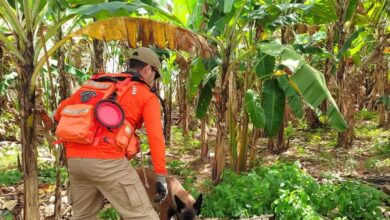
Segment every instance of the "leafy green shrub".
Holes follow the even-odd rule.
[[[54,184],[56,181],[56,168],[53,166],[49,164],[45,163],[41,164],[40,164],[38,168],[38,180],[42,183],[47,183]],[[68,175],[65,168],[61,166],[60,170],[61,182],[64,183],[68,179]]]
[[[19,127],[17,122],[16,124],[15,116],[10,112],[2,112],[0,115],[0,137],[2,136],[6,140],[17,140],[17,136],[18,138],[20,135],[20,129]]]
[[[388,199],[384,193],[373,188],[356,182],[345,182],[339,185],[327,184],[318,184],[315,179],[303,171],[300,167],[299,163],[291,164],[280,163],[269,167],[261,167],[256,169],[245,175],[240,176],[229,170],[223,174],[223,182],[214,188],[205,198],[202,208],[202,215],[206,217],[233,218],[246,217],[274,213],[278,219],[320,219],[324,217],[336,218],[345,216],[349,218],[360,219],[381,219],[383,216],[379,209],[384,199]]]
[[[119,213],[113,208],[109,207],[111,208],[104,209],[100,211],[98,215],[100,219],[107,220],[115,220],[120,219]]]
[[[0,174],[0,186],[6,186],[15,185],[21,183],[22,179],[22,173],[18,170],[11,170],[1,173]]]
[[[177,160],[173,160],[169,162],[168,162],[167,166],[170,174],[172,174],[181,177],[183,180],[182,185],[183,183],[183,187],[193,195],[195,196],[199,194],[199,193],[194,186],[196,178],[195,172],[192,170],[187,168],[184,162],[182,162]]]
[[[382,200],[386,200],[386,195],[382,192],[358,182],[349,181],[341,184],[338,188],[337,193],[333,195],[338,204],[337,208],[339,213],[343,216],[347,216],[353,219],[385,219],[379,207],[382,205]]]

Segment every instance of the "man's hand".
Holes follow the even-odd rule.
[[[157,194],[154,200],[155,202],[162,203],[164,201],[168,194],[168,190],[166,181],[166,177],[162,175],[157,175],[156,182]]]

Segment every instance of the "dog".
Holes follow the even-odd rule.
[[[201,193],[196,200],[183,188],[181,184],[176,178],[172,176],[168,176],[166,180],[168,187],[168,194],[166,198],[162,203],[157,203],[153,201],[157,194],[156,183],[156,176],[154,172],[149,168],[139,168],[136,170],[147,192],[150,201],[153,207],[159,212],[160,216],[160,220],[170,220],[173,216],[178,220],[194,220],[200,214],[203,197]]]

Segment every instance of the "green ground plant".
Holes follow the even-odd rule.
[[[0,140],[2,136],[4,140],[16,140],[20,135],[20,129],[15,119],[15,115],[9,112],[2,112],[0,115]]]
[[[41,182],[39,183],[44,183],[55,184],[56,180],[56,169],[53,165],[46,163],[42,163],[44,164],[40,164],[38,170],[38,180]],[[66,168],[62,167],[60,168],[61,182],[64,183],[66,182],[68,178],[68,174],[66,170]]]
[[[55,178],[56,174],[56,169],[52,165],[45,163],[39,165],[38,173],[38,177],[39,183],[44,183],[55,184],[56,180]],[[16,185],[22,183],[22,174],[19,170],[13,169],[12,170],[4,171],[5,172],[0,172],[0,186],[5,186]],[[64,183],[68,180],[68,175],[65,168],[61,167],[61,182]]]
[[[18,170],[12,169],[14,170],[9,170],[4,172],[0,172],[0,186],[5,186],[16,185],[20,183],[21,183],[22,179],[22,173]]]
[[[116,220],[120,219],[119,213],[113,208],[111,207],[107,207],[109,208],[106,208],[100,211],[98,215],[100,219],[109,220]]]
[[[379,207],[384,206],[384,200],[389,201],[389,197],[382,192],[358,182],[348,181],[337,184],[332,183],[320,184],[312,177],[302,170],[299,163],[290,164],[280,163],[267,167],[262,167],[256,168],[248,174],[240,176],[229,170],[224,173],[222,183],[214,188],[205,198],[202,213],[203,217],[235,218],[256,216],[275,213],[277,219],[310,219],[337,218],[358,219],[385,219]]]
[[[360,110],[356,115],[356,118],[362,120],[376,120],[377,118],[377,114],[376,112],[372,112],[366,109],[364,109]]]

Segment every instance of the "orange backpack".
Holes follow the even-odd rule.
[[[56,134],[60,142],[70,142],[88,145],[98,145],[99,141],[104,141],[118,147],[124,151],[129,159],[135,156],[140,151],[138,139],[134,133],[134,126],[124,119],[120,125],[114,128],[108,128],[102,125],[97,119],[95,110],[97,105],[104,100],[119,100],[134,83],[131,79],[129,74],[100,74],[95,75],[78,89],[70,98],[74,102],[65,106],[60,113],[60,119],[56,130]],[[123,80],[117,80],[121,78]]]

